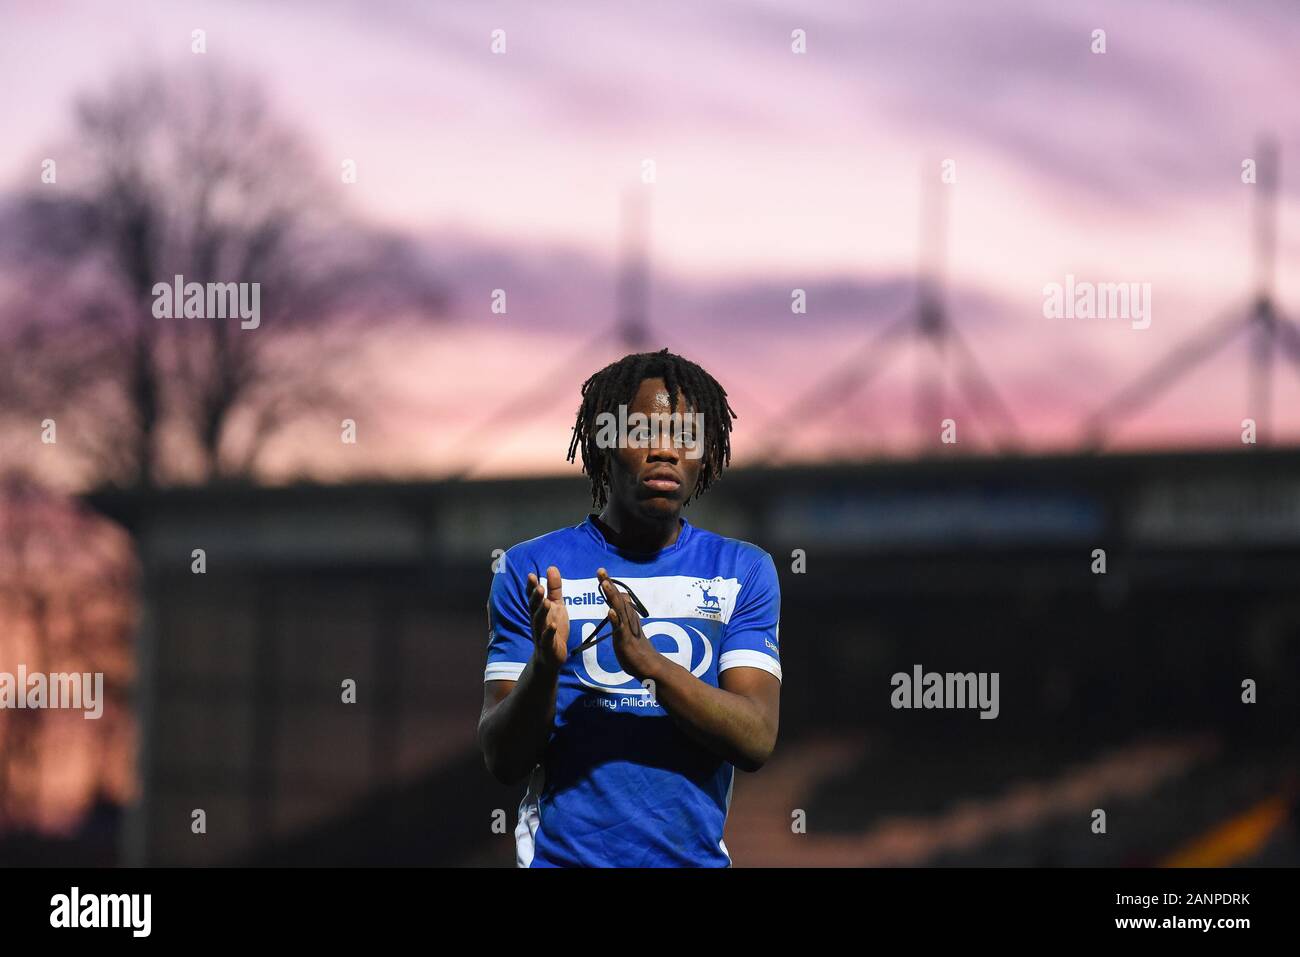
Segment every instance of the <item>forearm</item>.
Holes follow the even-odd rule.
[[[558,669],[541,664],[535,654],[506,697],[484,712],[479,723],[478,736],[488,769],[502,783],[514,783],[526,777],[541,760],[554,719]]]
[[[656,654],[658,660],[647,663],[641,680],[644,685],[647,679],[654,682],[654,695],[659,704],[675,719],[679,727],[700,744],[743,770],[755,771],[765,763],[774,748],[777,732],[776,717],[767,715],[759,705],[746,696],[709,685],[666,657]]]

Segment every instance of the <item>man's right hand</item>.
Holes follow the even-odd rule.
[[[546,571],[546,583],[541,583],[535,573],[528,574],[529,606],[531,617],[532,637],[535,644],[537,658],[542,665],[556,669],[567,659],[567,647],[570,627],[567,608],[563,600],[561,575],[557,567],[549,566]]]
[[[546,747],[553,727],[560,666],[566,661],[569,633],[569,618],[562,594],[562,581],[559,569],[553,566],[546,569],[546,581],[540,581],[535,573],[526,577],[534,653],[517,680],[484,681],[484,702],[479,722],[478,736],[488,769],[502,783],[519,783],[544,759]]]

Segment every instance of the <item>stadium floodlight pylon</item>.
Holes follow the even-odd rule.
[[[582,381],[593,372],[593,356],[615,357],[614,352],[643,352],[651,338],[648,311],[649,275],[649,203],[645,189],[632,187],[622,197],[620,256],[616,290],[616,320],[612,328],[601,329],[529,387],[517,392],[464,433],[457,444],[449,447],[463,464],[448,472],[447,479],[467,479],[491,457],[483,446],[490,440],[509,441],[526,425],[556,406],[560,400],[573,402],[574,391],[567,384]],[[556,383],[566,384],[557,390]]]
[[[962,419],[963,425],[976,424],[975,433],[987,432],[993,446],[1003,452],[1014,451],[1020,444],[1020,432],[1014,415],[982,367],[973,349],[952,319],[947,307],[945,289],[948,185],[937,184],[928,166],[923,179],[923,236],[919,261],[916,302],[899,316],[880,327],[864,344],[791,404],[773,425],[772,435],[784,436],[804,423],[819,419],[817,413],[841,407],[861,392],[901,354],[900,346],[909,342],[916,344],[917,362],[914,384],[913,416],[919,448],[931,448],[939,438],[945,395],[945,380],[950,373],[955,377],[956,390],[973,414]],[[780,450],[774,446],[768,457],[777,458]]]
[[[1300,327],[1281,313],[1276,304],[1275,290],[1279,149],[1271,136],[1260,136],[1256,152],[1256,192],[1253,205],[1255,292],[1246,309],[1232,307],[1119,391],[1084,420],[1082,430],[1084,447],[1099,452],[1113,434],[1120,420],[1149,405],[1175,383],[1224,348],[1243,331],[1252,336],[1248,376],[1249,408],[1256,423],[1256,444],[1270,445],[1272,432],[1273,369],[1279,349],[1295,370],[1300,374]]]

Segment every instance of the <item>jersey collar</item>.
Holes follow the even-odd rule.
[[[685,544],[693,532],[693,526],[683,517],[679,519],[681,526],[678,536],[673,544],[654,552],[636,552],[616,547],[607,540],[595,522],[596,517],[595,513],[589,513],[581,526],[604,551],[633,561],[652,561],[671,554],[681,549]]]

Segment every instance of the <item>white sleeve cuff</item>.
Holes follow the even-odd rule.
[[[783,677],[779,661],[765,653],[752,650],[731,650],[723,653],[719,658],[718,669],[719,673],[728,669],[738,667],[753,667],[767,672],[775,676],[779,681]]]
[[[504,680],[517,681],[527,663],[517,662],[494,662],[487,665],[485,670],[484,681]]]

